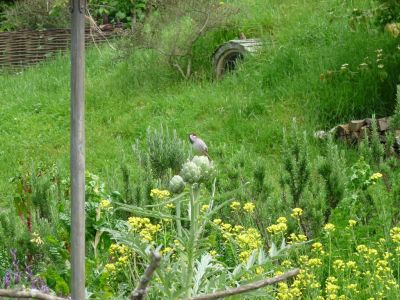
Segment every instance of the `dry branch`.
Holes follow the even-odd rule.
[[[214,293],[197,296],[185,300],[209,300],[222,298],[239,294],[247,292],[261,288],[265,286],[270,285],[286,280],[291,277],[295,276],[299,273],[299,269],[294,269],[281,275],[247,284],[236,288],[232,288],[227,290],[219,291]]]
[[[43,293],[38,290],[34,289],[27,290],[15,289],[0,289],[0,298],[6,297],[13,298],[30,298],[42,300],[66,300],[66,298],[63,298]]]
[[[160,264],[161,256],[158,252],[153,252],[152,255],[152,260],[150,264],[146,269],[143,275],[140,280],[139,284],[135,291],[132,294],[130,299],[133,300],[142,300],[147,291],[147,287],[152,277],[154,272],[159,265]]]

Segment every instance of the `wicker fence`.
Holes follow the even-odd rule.
[[[25,31],[0,32],[0,69],[9,68],[22,68],[34,64],[50,57],[58,52],[67,50],[70,46],[71,34],[71,29],[50,29],[52,30],[34,31],[27,30]],[[86,44],[103,42],[115,35],[115,30],[113,29],[99,31],[95,31],[88,28],[85,31],[85,36]]]

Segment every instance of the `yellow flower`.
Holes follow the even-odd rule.
[[[321,259],[317,258],[312,258],[310,259],[309,259],[307,263],[309,265],[307,266],[313,267],[317,267],[322,265],[322,263]]]
[[[352,261],[349,261],[346,263],[346,267],[351,270],[355,270],[357,269],[357,265],[356,262]]]
[[[390,230],[390,234],[391,238],[394,243],[400,243],[400,227],[395,227]]]
[[[326,288],[325,286],[326,293],[328,297],[331,297],[330,299],[334,299],[336,298],[332,298],[332,295],[336,295],[339,289],[339,287],[340,286],[336,285],[337,280],[335,277],[331,276],[329,276],[326,281]]]
[[[119,264],[117,265],[123,266],[127,265],[128,261],[128,256],[122,256],[120,258],[119,256],[117,263]]]
[[[244,228],[243,226],[239,225],[235,225],[233,229],[233,231],[237,232],[237,233],[242,231]]]
[[[313,252],[315,252],[323,254],[325,253],[323,249],[323,247],[322,243],[318,242],[314,242],[316,243],[313,243],[311,247]]]
[[[119,244],[112,244],[109,249],[109,253],[111,256],[118,257],[118,256],[127,254],[129,252],[129,248],[127,246]]]
[[[287,223],[287,219],[284,217],[280,217],[277,219],[277,223]]]
[[[287,229],[287,224],[285,223],[277,223],[279,224],[274,224],[268,227],[267,226],[267,231],[272,234],[284,233]]]
[[[303,214],[303,210],[300,208],[294,208],[292,211],[291,217],[292,215],[292,217],[297,219]]]
[[[150,219],[146,218],[135,217],[131,217],[129,218],[128,219],[128,223],[133,231],[135,231],[141,228],[146,224],[150,223]]]
[[[250,228],[236,236],[236,240],[241,248],[249,248],[253,250],[258,249],[261,245],[261,236],[259,232],[254,228]]]
[[[289,237],[289,238],[291,241],[289,242],[290,244],[303,242],[308,240],[306,236],[302,234],[296,235],[295,233],[291,233]]]
[[[37,245],[38,246],[42,245],[43,244],[44,244],[43,240],[41,238],[38,233],[33,233],[32,235],[32,239],[29,241]]]
[[[357,221],[350,219],[348,222],[350,228],[354,227],[357,223]]]
[[[222,223],[221,226],[222,229],[226,231],[228,231],[232,230],[232,225],[228,223]]]
[[[307,264],[309,259],[310,258],[306,255],[301,255],[299,258],[299,262],[302,264]]]
[[[365,252],[368,252],[368,247],[362,244],[358,245],[356,248],[357,252],[361,253]]]
[[[150,196],[153,198],[162,199],[169,198],[171,194],[170,193],[168,190],[152,189],[150,193]]]
[[[115,264],[111,263],[107,264],[106,263],[105,268],[106,272],[111,273],[111,274],[116,272],[116,268]]]
[[[335,230],[335,225],[330,223],[328,223],[324,226],[324,230],[328,233],[334,232]]]
[[[210,252],[209,250],[209,254],[213,257],[216,257],[218,254],[216,250],[212,250]]]
[[[301,298],[302,294],[301,290],[297,287],[292,287],[290,291],[291,295],[296,298],[299,299]]]
[[[344,260],[338,259],[333,262],[333,267],[338,270],[343,271],[345,268],[345,263],[342,261]]]
[[[378,173],[375,173],[372,175],[370,177],[371,180],[376,181],[380,179],[383,175],[381,173],[377,172]]]
[[[201,212],[205,212],[209,209],[209,205],[205,204],[206,205],[202,205],[201,210]]]
[[[214,224],[218,225],[222,223],[222,220],[220,219],[214,219],[213,222]]]
[[[174,209],[175,207],[176,206],[172,203],[169,203],[164,206],[169,209]]]
[[[239,256],[241,263],[245,264],[248,260],[252,253],[252,251],[246,250],[241,252],[240,251]]]
[[[111,202],[107,199],[103,199],[102,201],[101,199],[100,205],[100,209],[106,210],[110,210],[112,209]]]
[[[288,285],[284,282],[279,282],[278,284],[278,288],[277,299],[280,300],[287,300],[292,299],[292,295],[289,293],[289,289]]]
[[[248,202],[244,204],[243,209],[245,211],[249,213],[252,213],[254,210],[255,206],[252,202]]]
[[[257,266],[255,270],[255,273],[258,275],[263,273],[264,272],[264,268],[261,266]]]
[[[128,220],[128,224],[130,227],[129,231],[139,233],[140,237],[141,237],[143,242],[152,242],[154,238],[153,236],[162,229],[160,224],[152,224],[148,218],[132,217],[131,216]]]
[[[292,266],[292,262],[289,260],[284,260],[283,262],[282,260],[281,266],[285,268],[290,268]]]
[[[240,202],[236,201],[233,201],[230,205],[231,210],[233,211],[237,211],[239,210],[241,206]]]
[[[356,293],[358,292],[357,288],[357,284],[348,284],[346,287],[347,289],[353,292],[357,292]]]
[[[174,250],[172,249],[174,248],[169,247],[165,247],[161,252],[162,255],[166,255]]]

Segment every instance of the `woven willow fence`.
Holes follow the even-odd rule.
[[[26,67],[37,63],[52,56],[56,53],[67,50],[70,46],[71,34],[71,29],[50,29],[52,30],[34,31],[28,30],[24,31],[0,32],[0,68],[15,69]],[[86,44],[103,42],[115,35],[115,31],[112,29],[100,31],[95,31],[88,28],[85,31],[85,38]]]

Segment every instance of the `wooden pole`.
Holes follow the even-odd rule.
[[[85,300],[85,138],[84,115],[84,79],[85,75],[84,36],[84,21],[86,0],[71,0],[72,24],[71,51],[71,152],[70,156],[71,178],[71,216],[72,220],[71,224],[72,254],[71,265],[72,269],[71,290],[73,300]]]

